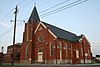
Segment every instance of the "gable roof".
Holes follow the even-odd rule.
[[[78,40],[82,37],[80,36],[78,36],[75,34],[62,29],[52,25],[48,24],[44,22],[41,22],[49,28],[47,29],[49,29],[59,38],[71,41],[80,41]]]
[[[56,38],[60,38],[71,41],[79,41],[79,39],[83,36],[78,36],[75,34],[62,29],[52,25],[46,23],[41,21],[45,26],[49,26],[48,27],[52,33],[56,36],[58,37]],[[34,21],[32,22],[37,23],[39,21],[40,23],[40,19],[35,5],[34,8],[29,18],[29,20]]]
[[[37,23],[39,20],[40,22],[40,20],[37,10],[35,5],[34,8],[29,18],[29,20],[34,21],[32,22]]]

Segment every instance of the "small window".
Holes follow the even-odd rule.
[[[53,55],[53,48],[54,46],[52,42],[50,45],[50,56]]]
[[[28,46],[26,46],[26,59],[28,56]]]
[[[76,49],[76,58],[79,58],[79,51],[80,50]]]
[[[66,51],[68,47],[66,43]]]
[[[60,41],[57,46],[58,49],[59,47],[61,51],[62,48],[62,45]]]
[[[88,56],[90,56],[90,50],[88,48]]]
[[[81,54],[83,57],[83,48],[81,48]]]
[[[39,36],[38,37],[38,41],[41,42],[43,41],[43,36],[41,35]]]

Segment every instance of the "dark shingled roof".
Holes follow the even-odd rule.
[[[48,24],[44,22],[41,22],[45,25],[48,26],[48,30],[49,29],[59,38],[60,38],[71,41],[80,41],[78,40],[82,37],[80,36],[78,36],[75,34],[62,29],[52,25]]]
[[[42,23],[47,26],[48,26],[49,29],[59,38],[60,38],[71,41],[78,41],[81,37],[82,36],[77,36],[77,35],[70,32],[64,30],[52,25],[48,24],[44,22]],[[39,22],[40,21],[39,16],[37,11],[36,6],[35,6],[30,16],[29,20],[34,22],[35,23]]]
[[[36,6],[35,6],[29,18],[29,20],[34,21],[32,22],[37,23],[39,20],[40,22],[40,19],[37,11]]]

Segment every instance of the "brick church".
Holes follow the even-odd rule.
[[[23,41],[21,45],[21,52],[20,59],[20,63],[31,64],[37,63],[50,64],[64,64],[62,63],[69,64],[76,64],[87,63],[91,63],[91,56],[92,58],[91,48],[90,44],[86,37],[83,35],[78,36],[75,34],[67,31],[55,26],[42,21],[41,22],[37,11],[36,6],[34,6],[34,8],[27,22],[26,24],[25,22],[25,28],[23,34]]]

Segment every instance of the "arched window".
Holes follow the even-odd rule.
[[[53,50],[54,44],[52,43],[50,43],[50,56],[53,55]]]
[[[58,47],[56,48],[60,48],[61,51],[62,49],[62,45],[60,41],[58,44]]]
[[[41,50],[40,48],[38,52],[42,52],[42,48]]]
[[[43,54],[42,49],[39,49],[38,52],[38,62],[43,62]]]
[[[90,50],[88,48],[88,56],[90,56]]]
[[[26,46],[26,51],[25,56],[27,59],[28,55],[28,46]]]
[[[81,48],[81,54],[83,57],[83,48]]]
[[[66,49],[66,56],[68,56],[68,47],[67,43],[65,43]]]
[[[76,49],[76,58],[79,58],[79,51],[80,50]]]

